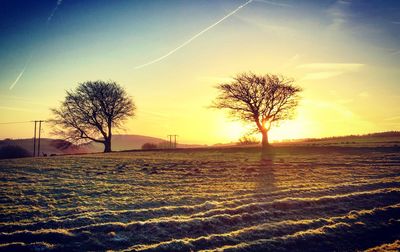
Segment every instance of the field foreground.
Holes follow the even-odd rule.
[[[400,249],[400,148],[296,147],[279,147],[262,156],[256,148],[161,151],[157,152],[129,152],[12,160],[0,160],[0,250],[115,250],[138,251],[277,251],[281,250],[300,251],[352,251],[373,248],[377,250]]]

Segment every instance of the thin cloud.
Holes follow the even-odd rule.
[[[303,64],[296,67],[296,68],[301,69],[308,71],[302,79],[303,80],[311,80],[326,79],[334,77],[350,72],[355,72],[359,70],[363,67],[364,67],[364,64],[356,63],[313,63],[309,64]]]
[[[360,93],[359,92],[358,96],[364,98],[366,98],[370,96],[370,94],[368,92],[364,91]]]
[[[350,118],[356,119],[358,116],[346,106],[342,104],[335,102],[319,100],[309,99],[304,99],[302,103],[308,106],[306,107],[313,107],[313,110],[318,110],[323,111],[324,114],[328,113],[334,116],[330,117],[335,119],[336,120],[345,120],[352,119]]]
[[[229,82],[233,80],[233,78],[229,77],[212,76],[201,76],[197,78],[199,79],[197,80],[202,81],[210,83],[220,83]]]
[[[265,0],[257,0],[255,1],[265,3],[267,4],[276,6],[289,8],[293,7],[292,5],[280,2],[271,1]]]
[[[395,121],[400,120],[400,116],[393,116],[395,117],[390,117],[385,119],[385,121]]]
[[[392,54],[393,56],[400,55],[400,50],[396,50],[398,51],[394,51]]]
[[[4,95],[0,95],[0,100],[3,101],[12,102],[17,101],[19,103],[24,103],[34,105],[39,105],[48,106],[48,103],[40,102],[38,102],[34,100],[28,99],[24,97],[14,96]]]
[[[351,3],[350,1],[342,0],[337,0],[332,6],[332,7],[327,10],[327,14],[331,17],[331,23],[329,27],[334,30],[341,28],[347,21],[348,14],[348,10]]]
[[[152,111],[141,110],[137,113],[139,114],[143,114],[154,117],[161,118],[168,118],[168,116],[164,115],[166,114],[152,112]]]
[[[329,71],[331,72],[325,71],[327,72],[318,72],[308,73],[300,80],[315,80],[326,79],[338,76],[343,74],[345,72],[337,71]]]
[[[366,65],[359,63],[311,63],[309,64],[304,64],[297,66],[297,68],[302,69],[310,69],[315,70],[313,69],[324,70],[357,70],[361,68]]]
[[[297,61],[300,57],[300,55],[299,54],[295,54],[294,56],[289,59],[290,62]]]
[[[0,109],[3,110],[17,111],[24,112],[37,112],[37,110],[29,109],[20,108],[5,106],[0,106]]]
[[[213,28],[226,19],[233,15],[241,9],[251,3],[254,0],[248,0],[247,2],[241,5],[231,12],[213,24],[196,34],[185,42],[174,49],[170,51],[166,54],[160,57],[148,62],[141,65],[136,66],[135,69],[139,69],[150,65],[160,61],[166,58],[190,43],[197,38],[209,30]]]
[[[354,102],[354,99],[340,99],[336,101],[336,103],[341,104],[348,104]]]
[[[288,66],[293,66],[300,58],[301,56],[299,54],[295,54],[295,55],[288,59],[284,65],[282,66],[285,68],[290,67]]]

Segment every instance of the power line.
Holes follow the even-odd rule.
[[[1,125],[10,124],[15,124],[26,123],[30,123],[34,121],[20,121],[18,122],[0,122]]]

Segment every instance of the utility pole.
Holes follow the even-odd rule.
[[[174,135],[174,147],[176,150],[177,146],[177,139],[176,141],[177,135]]]
[[[34,121],[35,125],[34,126],[34,132],[33,147],[33,157],[35,157],[36,153],[36,127],[37,121]]]
[[[41,132],[41,123],[45,121],[41,120],[35,120],[34,123],[34,131],[33,148],[33,157],[38,156],[40,156],[40,150]],[[37,154],[36,151],[36,143],[37,127],[37,123],[39,124],[38,131],[38,143]]]
[[[172,150],[172,148],[176,149],[177,147],[177,140],[176,140],[178,135],[168,135],[169,139],[169,146]],[[172,142],[172,137],[174,137],[174,142]]]
[[[172,147],[172,142],[171,144],[172,139],[172,135],[167,135],[167,138],[169,138],[169,142],[167,139],[168,144],[168,148],[171,149]]]
[[[38,156],[40,156],[40,149],[41,135],[41,123],[44,121],[40,120],[39,121],[39,125],[38,140]]]

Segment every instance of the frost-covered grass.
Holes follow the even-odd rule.
[[[0,250],[115,250],[138,251],[277,251],[281,250],[300,251],[349,251],[369,249],[376,251],[398,247],[400,236],[400,153],[398,148],[293,147],[278,147],[262,158],[259,151],[254,148],[136,152],[32,158],[0,161]]]

